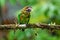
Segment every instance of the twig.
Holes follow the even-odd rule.
[[[17,29],[28,28],[39,28],[50,29],[55,29],[60,30],[60,25],[54,25],[42,24],[38,23],[40,24],[19,24],[21,25],[17,24],[12,24],[4,25],[0,25],[0,30],[3,29]]]

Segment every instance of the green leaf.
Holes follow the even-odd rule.
[[[8,40],[14,40],[14,30],[10,30],[9,34],[8,35]]]
[[[9,2],[13,5],[15,5],[17,3],[16,0],[9,0]]]
[[[6,2],[6,0],[0,0],[1,6],[4,6]]]

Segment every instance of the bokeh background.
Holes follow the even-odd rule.
[[[29,23],[33,24],[34,23],[41,23],[50,24],[54,24],[55,22],[55,25],[60,25],[60,0],[0,0],[0,13],[1,11],[0,16],[0,24],[13,24],[14,22],[14,18],[17,18],[18,14],[21,13],[22,8],[24,8],[26,6],[31,6],[32,7],[31,16],[29,22]],[[25,31],[21,31],[21,29],[17,29],[15,33],[14,34],[14,30],[11,30],[1,31],[0,35],[1,33],[1,38],[0,36],[1,40],[6,40],[4,39],[9,40],[60,40],[60,30],[55,30],[54,32],[50,32],[50,30],[38,28],[29,28],[25,29]]]

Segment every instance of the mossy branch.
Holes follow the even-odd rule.
[[[17,29],[28,28],[37,28],[48,29],[55,29],[60,30],[60,25],[54,25],[42,24],[38,23],[36,24],[12,24],[4,25],[0,25],[0,30],[3,29]]]

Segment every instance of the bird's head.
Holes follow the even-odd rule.
[[[32,7],[27,6],[22,9],[22,14],[26,15],[30,15],[30,13],[32,9]]]
[[[27,12],[31,12],[32,8],[33,7],[26,7],[26,10]]]
[[[23,8],[22,12],[23,12],[26,13],[24,12],[30,13],[32,9],[32,7],[27,6]]]

